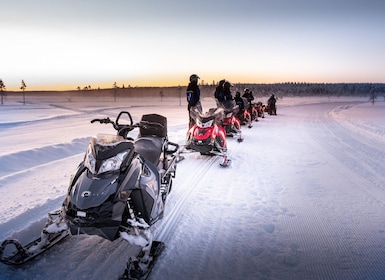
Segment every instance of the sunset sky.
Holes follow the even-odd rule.
[[[206,84],[225,78],[233,82],[267,83],[282,82],[354,82],[385,83],[385,2],[381,0],[237,0],[230,1],[210,0],[185,1],[181,0],[33,0],[14,0],[1,2],[0,27],[0,77],[8,90],[19,90],[22,79],[27,84],[27,90],[72,89],[89,85],[93,88],[111,87],[115,81],[119,86],[171,86],[186,85],[190,74],[197,73]]]

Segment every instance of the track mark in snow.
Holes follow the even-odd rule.
[[[179,192],[183,190],[183,194],[179,197],[169,197],[167,203],[170,204],[172,198],[176,200],[175,204],[171,205],[166,205],[166,212],[161,226],[161,230],[156,237],[160,240],[168,241],[167,240],[173,229],[176,225],[181,215],[183,215],[185,211],[184,211],[188,206],[188,199],[191,194],[199,188],[199,184],[204,180],[205,174],[210,167],[217,163],[217,157],[210,157],[200,156],[205,159],[202,164],[197,163],[194,167],[193,172],[188,172],[188,174],[180,174],[183,167],[183,161],[178,164],[176,175],[176,179],[173,185],[173,189],[170,195],[174,196],[175,192]],[[195,160],[185,158],[184,161],[189,160]],[[197,153],[193,153],[190,155],[197,155]],[[194,182],[195,186],[189,184]],[[181,176],[184,179],[180,179]],[[183,182],[182,184],[178,182]]]

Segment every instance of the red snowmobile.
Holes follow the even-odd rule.
[[[239,112],[236,114],[236,118],[238,118],[240,122],[240,125],[245,125],[247,124],[250,129],[252,126],[252,117],[250,107],[248,103],[246,98],[238,96],[236,98],[236,104],[239,108]]]
[[[251,121],[256,121],[257,123],[259,115],[259,111],[257,110],[259,110],[258,105],[250,101],[248,103],[247,109],[248,108],[249,113],[251,117]]]
[[[256,107],[256,111],[258,112],[258,117],[260,117],[264,118],[265,106],[261,101],[258,102],[253,105]]]
[[[226,135],[229,136],[233,137],[235,133],[236,136],[237,134],[237,141],[242,143],[243,139],[241,129],[241,125],[240,121],[236,116],[239,112],[239,106],[234,104],[233,100],[232,102],[227,101],[226,103],[218,103],[218,108],[223,108],[224,112],[224,117],[222,123],[222,125],[226,132]]]
[[[186,138],[185,148],[199,153],[203,155],[217,155],[222,157],[221,166],[225,167],[229,165],[230,161],[227,157],[226,132],[224,128],[220,124],[223,118],[223,108],[211,108],[209,112],[203,113],[193,106],[190,111],[190,116],[196,123],[190,127],[187,133]]]

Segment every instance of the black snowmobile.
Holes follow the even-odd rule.
[[[117,131],[117,135],[109,134],[101,134],[91,138],[83,161],[79,165],[71,180],[69,188],[61,209],[56,212],[57,217],[48,222],[42,233],[42,237],[32,244],[24,247],[16,242],[7,242],[1,249],[1,261],[8,264],[23,263],[30,253],[31,248],[40,254],[39,247],[44,251],[46,246],[53,240],[64,238],[69,232],[73,235],[80,234],[97,235],[112,241],[121,237],[131,243],[142,247],[140,254],[129,259],[123,279],[140,279],[150,271],[156,257],[163,247],[163,243],[152,241],[150,227],[157,221],[163,217],[166,200],[172,186],[172,180],[175,176],[179,148],[177,144],[168,141],[167,130],[167,119],[163,116],[155,114],[143,115],[139,123],[133,124],[132,118],[129,112],[119,112],[115,122],[108,118],[91,120],[91,123],[98,122],[104,124],[112,124]],[[4,247],[12,243],[18,248],[16,253],[7,256],[3,256]],[[135,128],[139,128],[139,134],[135,140],[127,135]]]

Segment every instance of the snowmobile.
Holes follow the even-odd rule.
[[[226,132],[226,135],[232,137],[234,136],[234,133],[237,137],[237,141],[242,143],[243,139],[243,138],[241,130],[241,126],[240,121],[236,116],[239,112],[239,106],[234,104],[233,100],[232,102],[220,103],[218,101],[218,107],[223,108],[224,112],[224,117],[222,121],[222,125]]]
[[[188,150],[192,150],[203,155],[217,155],[222,157],[222,162],[219,164],[223,167],[226,167],[231,163],[227,156],[226,131],[220,124],[222,121],[224,112],[222,108],[212,108],[207,112],[203,113],[195,107],[190,108],[190,117],[196,122],[187,130],[185,148]]]
[[[134,124],[130,113],[126,111],[121,111],[114,122],[108,118],[91,120],[91,123],[111,124],[118,134],[100,134],[91,138],[83,160],[79,165],[75,173],[71,177],[69,188],[61,208],[53,214],[57,215],[49,221],[42,232],[42,236],[32,244],[24,247],[16,242],[4,241],[1,248],[1,261],[10,264],[24,263],[31,254],[46,250],[47,245],[70,234],[74,235],[81,234],[96,235],[112,241],[121,237],[129,242],[142,248],[139,255],[130,257],[122,279],[140,279],[150,271],[154,262],[164,245],[162,242],[153,242],[150,227],[163,217],[167,197],[172,187],[172,182],[176,172],[176,163],[179,151],[179,145],[168,141],[167,130],[167,119],[163,116],[155,114],[143,115],[139,123]],[[14,244],[17,248],[17,252],[3,257],[4,248],[10,244]],[[127,134],[136,128],[140,129],[136,140]]]
[[[246,98],[242,97],[238,97],[236,104],[239,108],[239,110],[237,114],[236,113],[236,118],[238,118],[240,122],[240,125],[245,125],[247,124],[250,129],[252,126],[252,116],[250,113],[250,104],[248,103]]]
[[[265,106],[261,101],[258,102],[253,105],[255,106],[258,113],[258,117],[264,118]]]
[[[264,111],[268,113],[270,115],[277,115],[276,109],[276,105],[268,105],[270,104],[266,105]]]
[[[249,104],[249,112],[251,116],[252,121],[256,121],[257,122],[259,121],[258,118],[260,115],[260,108],[258,104],[259,103],[255,103],[250,101]]]

